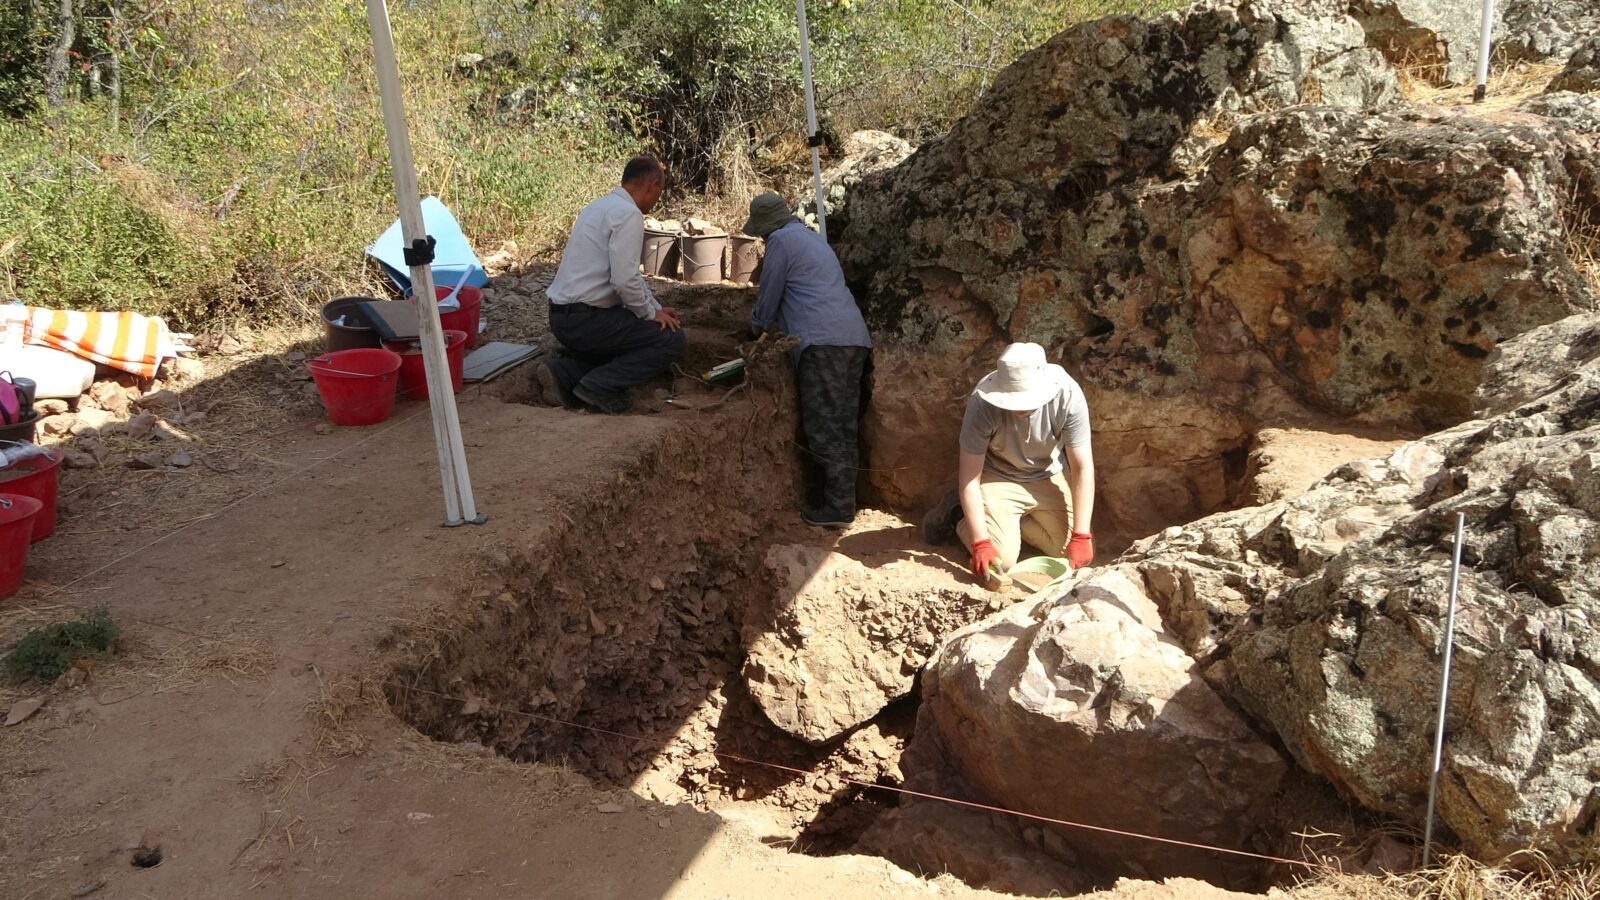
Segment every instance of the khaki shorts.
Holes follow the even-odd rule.
[[[1017,562],[1023,541],[1049,556],[1060,557],[1071,533],[1072,512],[1071,493],[1064,471],[1044,480],[1012,481],[985,471],[980,482],[988,534],[1000,554],[1002,568],[1009,569]],[[964,523],[957,531],[970,550],[971,536]]]

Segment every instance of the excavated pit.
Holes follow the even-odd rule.
[[[562,765],[607,787],[622,787],[663,803],[687,802],[706,810],[745,802],[761,805],[774,843],[812,854],[844,853],[896,798],[858,784],[900,785],[899,763],[916,719],[916,689],[832,741],[815,746],[776,726],[750,692],[744,670],[753,644],[784,629],[772,606],[784,588],[776,583],[767,554],[780,545],[848,550],[871,571],[915,559],[949,583],[960,579],[954,547],[938,557],[910,525],[884,513],[866,512],[862,526],[841,538],[800,524],[801,456],[793,447],[796,420],[792,381],[780,350],[750,363],[750,385],[678,418],[633,464],[598,476],[592,488],[560,512],[556,526],[485,558],[471,575],[469,593],[445,621],[395,635],[392,708],[418,730],[440,741],[479,743],[512,760]],[[901,617],[870,625],[890,645],[930,654],[947,633],[995,609],[958,600],[937,617]],[[729,327],[691,349],[692,365],[732,352]],[[1218,460],[1219,477],[1241,483],[1244,457],[1236,452]],[[728,311],[739,305],[713,294]]]

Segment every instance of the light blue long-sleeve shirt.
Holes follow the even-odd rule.
[[[873,347],[869,332],[855,300],[845,284],[843,273],[836,255],[825,239],[796,220],[773,231],[766,239],[766,251],[761,267],[757,299],[751,318],[752,325],[763,330],[776,326],[777,331],[799,338],[801,342],[795,356],[809,346]]]

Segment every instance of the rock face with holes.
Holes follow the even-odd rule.
[[[1581,44],[1600,31],[1600,9],[1590,0],[1509,0],[1503,6],[1494,35],[1494,52],[1513,60],[1551,61],[1559,63],[1571,57]]]
[[[1481,22],[1481,4],[1463,3],[1458,0],[1352,0],[1349,12],[1361,23],[1369,43],[1395,64],[1419,67],[1439,81],[1461,84],[1470,82],[1474,76]]]
[[[1004,345],[1014,339],[1041,342],[1083,384],[1090,400],[1105,499],[1096,531],[1135,538],[1225,505],[1243,475],[1248,437],[1262,426],[1328,418],[1421,431],[1463,419],[1487,355],[1500,341],[1589,305],[1556,223],[1595,204],[1598,155],[1580,120],[1401,108],[1372,113],[1393,96],[1392,72],[1340,5],[1247,1],[1233,5],[1204,4],[1145,23],[1120,17],[1073,27],[1019,60],[956,128],[894,169],[863,180],[838,249],[878,340],[878,373],[867,429],[877,489],[887,502],[914,508],[929,505],[950,481],[961,403]]]
[[[749,650],[743,672],[750,694],[774,725],[816,746],[829,742],[872,718],[891,702],[910,693],[917,672],[934,650],[939,637],[974,621],[1000,605],[995,595],[947,574],[931,575],[928,566],[908,560],[870,568],[840,553],[813,546],[781,545],[770,548],[764,562],[776,591],[765,614],[750,615],[744,629]]]

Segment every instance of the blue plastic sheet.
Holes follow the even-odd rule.
[[[487,285],[488,279],[480,261],[453,215],[437,197],[427,196],[420,202],[426,232],[436,239],[435,258],[432,268],[435,284],[447,287],[455,286],[466,275],[465,285],[480,288]],[[366,253],[376,261],[403,292],[409,291],[411,284],[409,268],[405,265],[401,222],[397,219],[376,241],[366,248]]]

